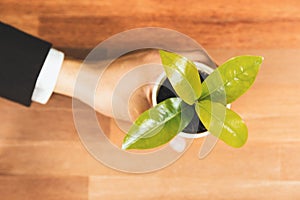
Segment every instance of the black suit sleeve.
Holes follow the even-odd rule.
[[[51,44],[47,42],[27,34],[15,28],[1,22],[0,23],[0,96],[22,104],[28,106],[31,104],[31,99],[34,88],[39,74],[48,53],[51,47]]]

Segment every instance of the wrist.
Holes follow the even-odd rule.
[[[56,93],[71,97],[73,96],[76,80],[78,73],[80,69],[81,62],[77,60],[64,60],[62,67],[60,71],[56,85],[54,89],[54,93]]]

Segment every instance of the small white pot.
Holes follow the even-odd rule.
[[[152,96],[152,100],[153,106],[157,105],[157,102],[156,97],[157,99],[158,92],[161,86],[166,79],[166,74],[164,73],[162,73],[158,78],[155,83],[155,86],[153,87]],[[191,133],[180,132],[178,135],[185,138],[199,138],[207,136],[209,133],[207,130],[206,132],[198,133],[191,134]],[[194,62],[198,69],[199,70],[204,72],[208,74],[212,73],[215,70],[210,67],[204,64],[198,62]],[[230,105],[227,105],[228,108],[230,108]]]

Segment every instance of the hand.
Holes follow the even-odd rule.
[[[100,113],[110,117],[123,118],[126,120],[124,116],[120,115],[116,116],[113,115],[112,99],[115,98],[113,102],[117,102],[113,106],[121,106],[128,105],[128,110],[131,120],[136,119],[141,113],[150,108],[152,104],[151,97],[152,89],[153,85],[146,85],[142,86],[138,85],[133,86],[138,89],[134,91],[127,91],[125,86],[124,92],[133,92],[127,105],[126,100],[122,99],[122,95],[114,94],[114,90],[123,76],[135,69],[143,65],[151,63],[155,65],[160,65],[161,62],[159,54],[157,50],[141,50],[124,55],[116,60],[104,71],[95,93],[95,105],[89,105],[95,108]],[[73,60],[65,60],[58,78],[57,84],[54,92],[57,93],[72,97],[74,93],[76,78],[80,70],[81,61]],[[83,68],[82,68],[88,77],[92,78],[99,75],[96,68],[92,66],[88,66]],[[88,103],[85,93],[83,92],[78,98],[82,101]],[[155,73],[152,73],[154,81],[162,71],[161,67],[161,71],[156,69]],[[149,77],[149,73],[147,71],[138,73],[140,77]],[[82,88],[89,89],[88,82],[83,84]]]

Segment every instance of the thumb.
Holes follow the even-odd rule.
[[[132,121],[135,121],[139,116],[140,115],[147,110],[152,107],[152,100],[151,98],[152,94],[152,90],[153,86],[151,85],[145,85],[143,86],[142,86],[135,91],[133,93],[130,98],[129,103],[129,114]]]

